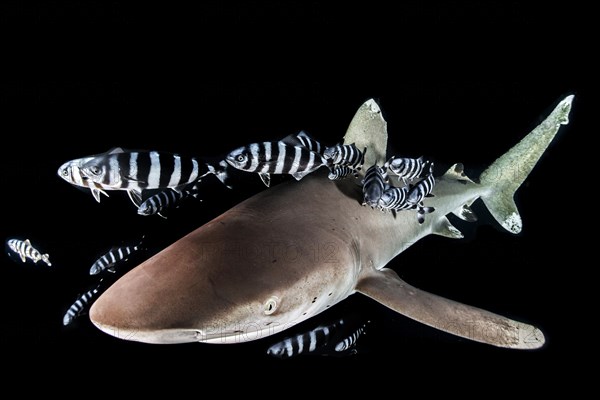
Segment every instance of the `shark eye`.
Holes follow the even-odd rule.
[[[278,298],[274,296],[270,298],[264,303],[263,309],[265,315],[270,315],[270,314],[274,313],[277,308],[278,304]]]

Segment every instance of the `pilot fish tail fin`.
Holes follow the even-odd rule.
[[[530,173],[557,133],[561,125],[566,125],[569,121],[568,117],[574,96],[570,94],[559,103],[546,119],[517,144],[493,163],[481,174],[479,179],[480,183],[490,189],[481,198],[493,217],[508,231],[517,234],[522,230],[522,221],[514,201],[514,194]]]
[[[534,349],[542,347],[545,342],[544,334],[537,328],[531,325],[513,320],[497,314],[435,295],[416,288],[403,281],[394,271],[388,268],[373,272],[359,281],[356,290],[391,309],[412,319],[432,327],[457,336],[500,347],[516,349]]]

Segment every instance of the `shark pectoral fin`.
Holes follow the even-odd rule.
[[[451,223],[448,218],[444,216],[436,222],[432,229],[432,233],[438,235],[450,238],[456,239],[460,239],[464,238],[462,232]]]
[[[477,217],[476,215],[469,206],[468,204],[464,204],[464,205],[453,211],[452,213],[461,219],[468,222],[475,222],[477,221]]]
[[[361,279],[358,284],[356,290],[395,311],[419,322],[454,335],[476,341],[500,347],[519,349],[535,349],[543,346],[545,339],[543,333],[536,327],[520,322],[471,306],[467,305],[420,290],[406,283],[392,269],[384,268]]]

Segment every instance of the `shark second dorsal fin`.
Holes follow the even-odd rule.
[[[388,268],[384,268],[379,271],[372,271],[357,284],[356,290],[395,311],[417,321],[432,327],[457,336],[500,347],[518,349],[533,349],[540,348],[546,342],[543,333],[537,328],[476,307],[467,305],[420,290],[410,285],[398,277],[394,271]]]
[[[442,175],[442,178],[447,179],[452,179],[460,181],[464,181],[472,183],[474,182],[465,174],[464,169],[464,165],[461,163],[457,163],[453,165]]]

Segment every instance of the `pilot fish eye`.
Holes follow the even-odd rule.
[[[274,296],[270,298],[264,303],[263,309],[265,315],[269,315],[275,312],[276,308],[277,310],[278,302],[277,303],[278,298]]]
[[[247,161],[246,160],[246,155],[244,154],[240,154],[236,157],[236,161],[241,162]]]
[[[67,176],[69,175],[69,172],[67,168],[66,168],[62,170],[61,169],[61,174],[66,177]]]

